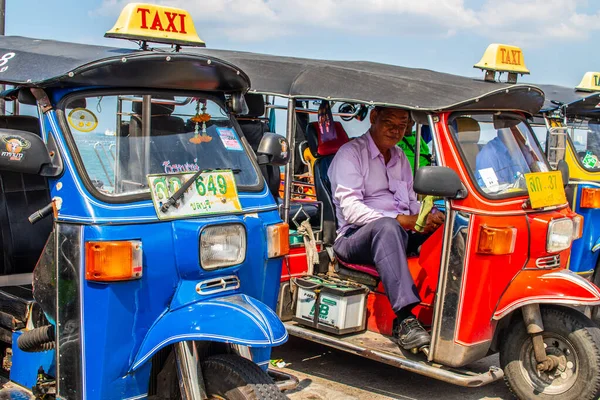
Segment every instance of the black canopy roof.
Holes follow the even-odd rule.
[[[519,110],[533,115],[539,110],[544,100],[543,92],[535,86],[522,84],[512,85],[490,82],[422,69],[410,68],[364,61],[343,61],[317,60],[243,52],[194,48],[193,52],[217,57],[237,65],[249,75],[251,82],[251,90],[258,93],[300,98],[316,98],[395,106],[407,109],[429,111],[452,110]]]
[[[575,89],[556,85],[536,85],[544,91],[545,95],[545,102],[540,112],[542,113],[554,111],[562,107],[564,113],[569,117],[600,118],[600,107],[597,106],[600,104],[600,92],[590,92],[576,91]]]
[[[0,54],[4,54],[5,63],[0,66],[0,82],[17,85],[41,87],[97,86],[163,88],[167,89],[235,91],[246,90],[249,86],[248,76],[236,66],[228,62],[197,53],[181,52],[177,53],[162,51],[146,51],[98,46],[12,36],[2,36],[0,40]],[[13,58],[6,56],[13,53]]]

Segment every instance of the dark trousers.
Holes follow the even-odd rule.
[[[375,265],[384,286],[387,295],[391,303],[393,311],[397,312],[407,306],[421,302],[420,298],[408,268],[407,259],[407,251],[408,247],[414,247],[414,251],[424,240],[425,236],[416,234],[409,235],[394,218],[385,217],[358,228],[350,228],[343,237],[338,238],[334,244],[334,250],[338,257],[348,263]]]

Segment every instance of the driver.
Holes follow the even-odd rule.
[[[413,178],[409,161],[397,144],[412,125],[409,112],[399,109],[376,107],[370,113],[371,128],[365,134],[342,146],[336,154],[328,171],[339,229],[333,249],[341,260],[350,263],[375,265],[398,320],[393,335],[396,342],[405,349],[419,348],[430,343],[430,336],[412,313],[412,308],[421,301],[407,265],[407,250],[413,242],[423,242],[425,238],[414,231],[420,206],[413,188]],[[431,213],[427,218],[424,232],[429,234],[444,223],[444,213]]]

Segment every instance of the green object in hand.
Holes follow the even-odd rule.
[[[433,208],[436,197],[429,195],[422,200],[420,209],[415,226],[415,230],[422,233],[426,225],[427,217]]]

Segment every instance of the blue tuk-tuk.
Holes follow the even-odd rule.
[[[576,89],[553,85],[538,85],[546,93],[546,101],[541,111],[534,119],[534,130],[538,138],[544,145],[550,162],[556,165],[563,159],[568,166],[570,175],[567,196],[573,210],[585,218],[580,239],[573,242],[569,265],[569,269],[599,285],[600,281],[598,270],[600,243],[600,110],[600,86],[598,81],[594,82],[594,75],[600,80],[600,73],[587,73]]]
[[[247,75],[234,65],[209,55],[180,51],[182,46],[201,46],[188,13],[179,9],[130,3],[108,36],[140,41],[141,50],[112,48],[17,37],[0,37],[0,82],[13,87],[2,94],[20,114],[0,116],[0,243],[2,251],[0,285],[0,337],[4,367],[11,379],[0,392],[0,398],[21,394],[41,398],[82,399],[222,399],[284,399],[280,389],[294,380],[277,374],[279,385],[267,374],[271,348],[287,341],[288,334],[273,310],[277,303],[282,257],[289,251],[288,225],[281,220],[276,204],[258,170],[261,164],[284,165],[290,157],[286,140],[266,133],[255,156],[232,115],[245,112],[244,95],[250,84]],[[149,42],[172,44],[172,48],[148,49]]]

